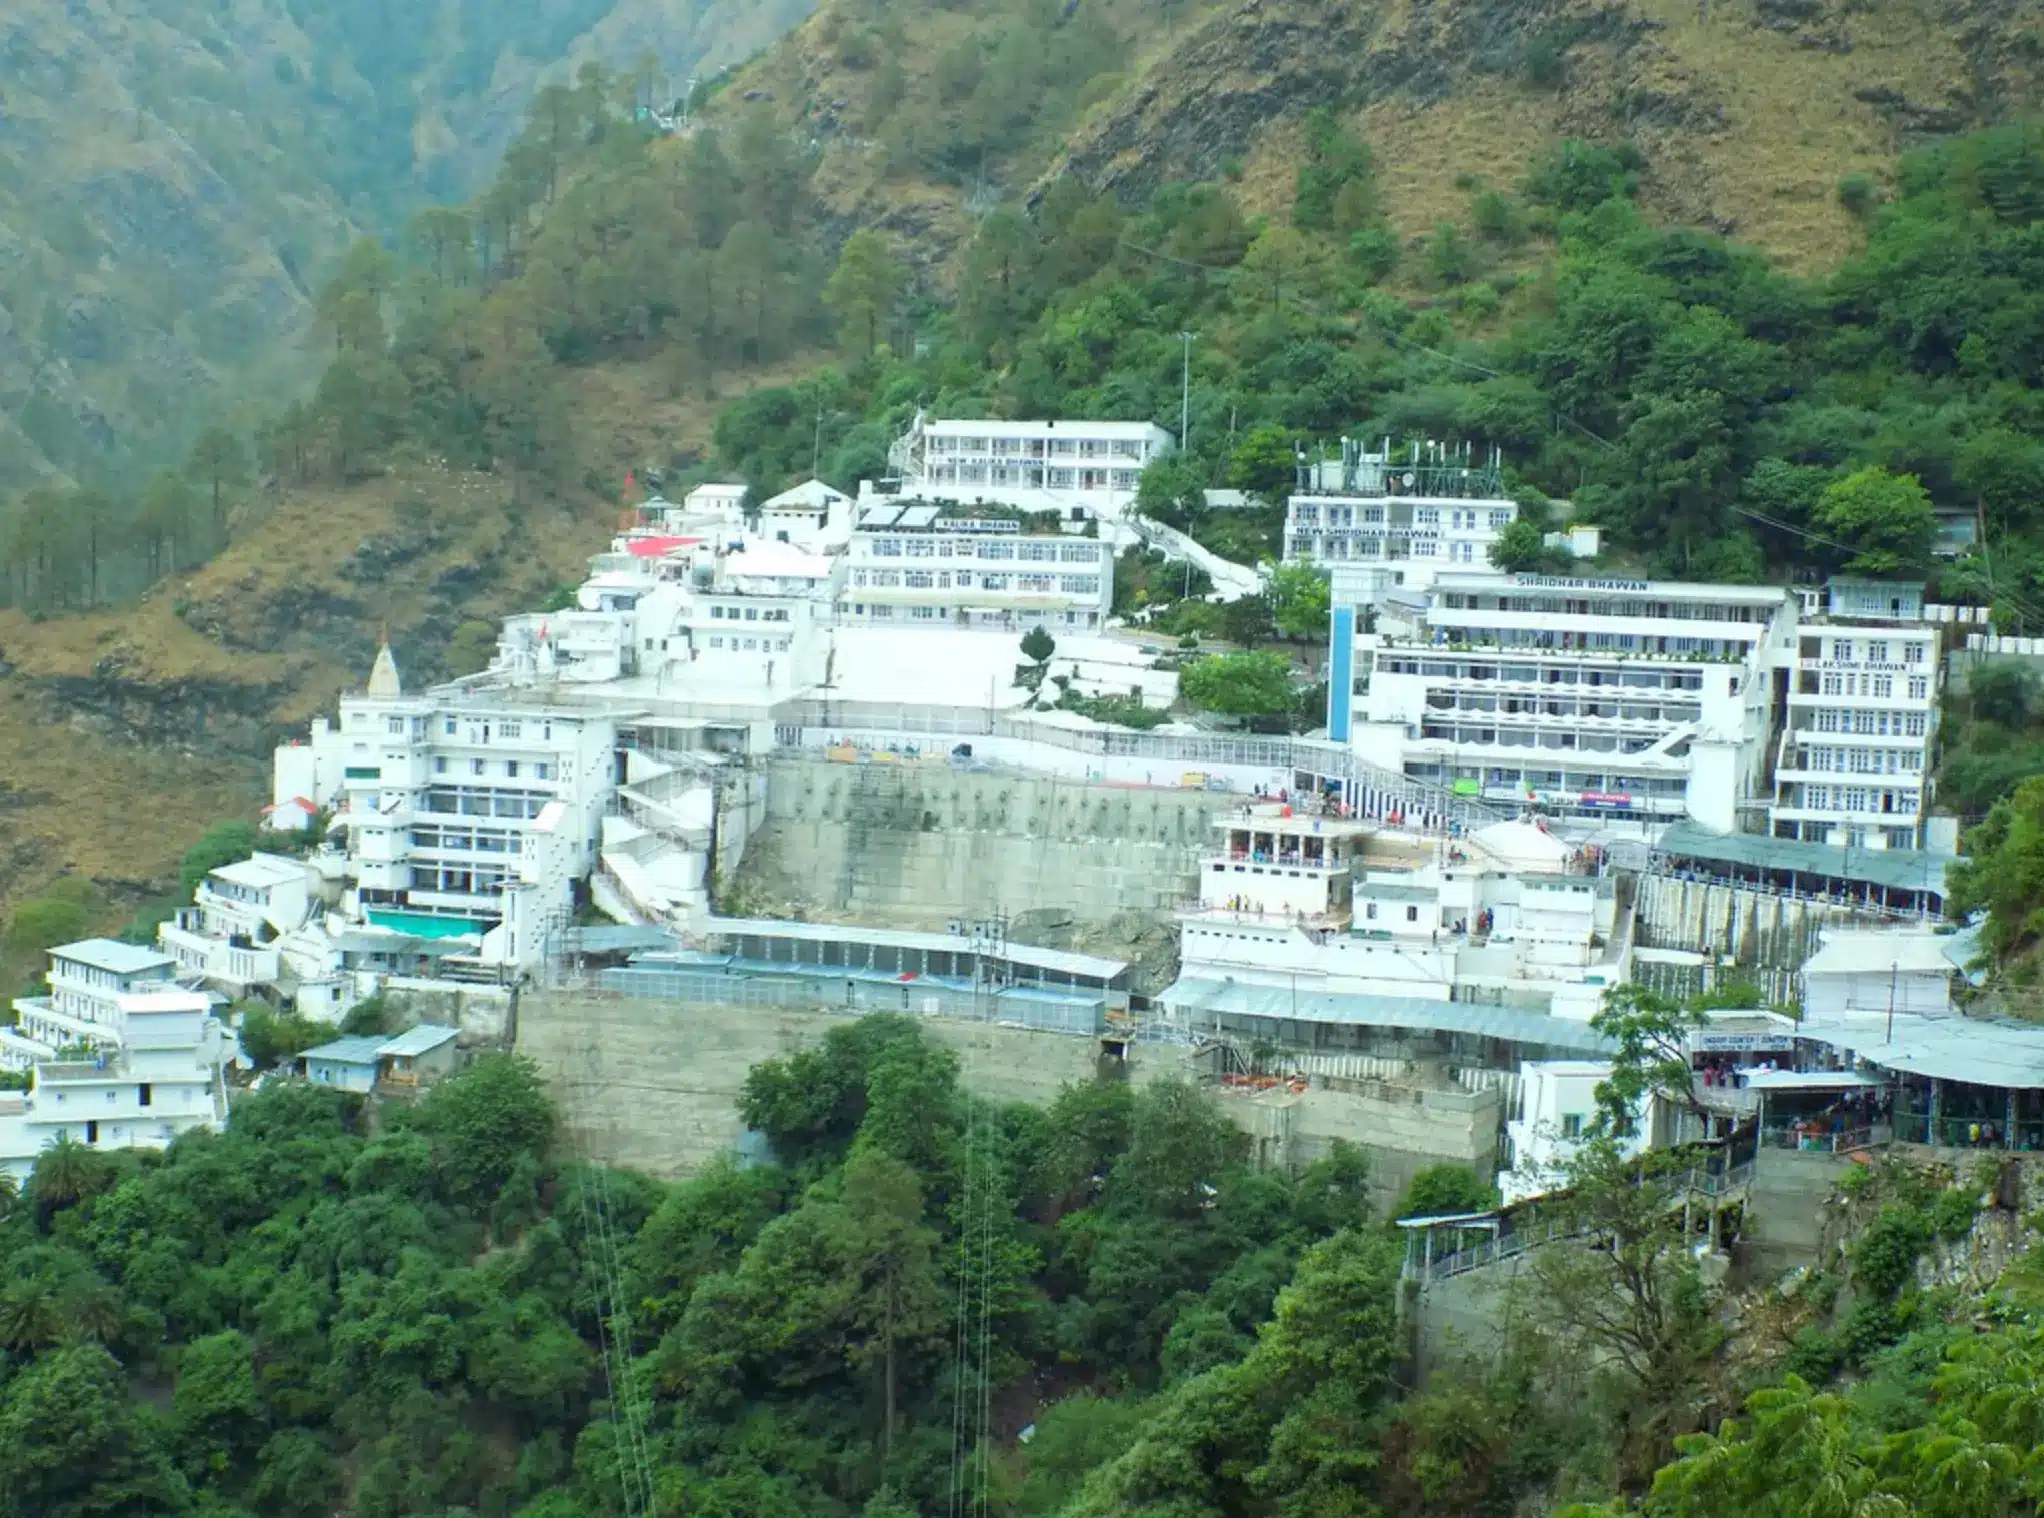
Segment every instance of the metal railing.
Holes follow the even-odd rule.
[[[1761,1141],[1764,1147],[1797,1151],[1844,1154],[1873,1148],[1891,1141],[1894,1136],[1893,1128],[1886,1124],[1869,1124],[1841,1130],[1823,1130],[1790,1124],[1770,1126],[1762,1130]]]
[[[1443,1280],[1504,1261],[1545,1245],[1587,1235],[1594,1230],[1579,1219],[1565,1214],[1486,1240],[1432,1260],[1424,1267],[1427,1280]],[[1725,1198],[1751,1183],[1756,1162],[1749,1160],[1718,1169],[1706,1161],[1676,1175],[1648,1177],[1644,1183],[1666,1187],[1671,1209],[1687,1196],[1696,1193],[1711,1199]]]
[[[1968,1117],[1942,1117],[1935,1119],[1921,1113],[1898,1113],[1892,1117],[1891,1136],[1894,1141],[1935,1147],[2030,1152],[2044,1150],[2044,1122],[2020,1121],[2012,1125],[2003,1120]]]

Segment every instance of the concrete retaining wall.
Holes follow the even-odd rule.
[[[1683,950],[1731,959],[1749,971],[1763,991],[1792,1001],[1795,997],[1795,973],[1819,945],[1818,935],[1825,928],[1879,926],[1892,920],[1827,903],[1657,875],[1640,878],[1636,907],[1637,942],[1641,947]],[[1701,986],[1670,985],[1658,988],[1685,994]]]
[[[845,1016],[841,1011],[632,999],[591,992],[527,992],[520,1000],[516,1048],[536,1062],[550,1083],[572,1138],[603,1159],[667,1178],[693,1173],[736,1144],[743,1129],[735,1107],[752,1065],[812,1045]],[[1222,1110],[1255,1139],[1262,1163],[1294,1168],[1326,1155],[1337,1137],[1357,1144],[1371,1156],[1373,1195],[1386,1207],[1422,1166],[1452,1160],[1491,1174],[1499,1109],[1498,1094],[1364,1082],[1349,1089],[1316,1086],[1304,1093],[1221,1091]],[[929,1016],[922,1023],[929,1035],[958,1051],[965,1087],[992,1099],[1048,1104],[1066,1084],[1113,1075],[1141,1081],[1199,1077],[1190,1049],[1173,1044],[1134,1044],[1126,1061],[1103,1067],[1095,1039]]]
[[[1091,785],[1052,778],[963,771],[939,764],[849,764],[788,759],[769,766],[764,822],[750,842],[740,880],[746,891],[820,915],[884,921],[893,926],[942,929],[949,921],[1000,911],[1014,914],[1055,904],[1082,918],[1101,919],[1123,910],[1169,910],[1195,891],[1198,855],[1213,844],[1212,818],[1221,801],[1207,792]]]
[[[1752,1272],[1761,1279],[1798,1267],[1818,1264],[1827,1202],[1840,1185],[1853,1160],[1831,1154],[1764,1147],[1757,1156],[1741,1238]]]

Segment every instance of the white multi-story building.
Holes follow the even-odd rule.
[[[45,995],[14,999],[15,1027],[0,1030],[0,1067],[25,1070],[38,1060],[53,1060],[62,1050],[76,1048],[99,1049],[118,1044],[119,999],[133,994],[174,989],[177,965],[171,956],[156,949],[97,937],[52,948]]]
[[[1613,1074],[1610,1063],[1593,1060],[1522,1061],[1519,1068],[1518,1108],[1506,1124],[1508,1163],[1496,1178],[1504,1204],[1510,1206],[1566,1185],[1568,1165],[1592,1134],[1598,1113],[1597,1088]],[[1613,1139],[1621,1153],[1630,1155],[1644,1152],[1655,1129],[1657,1100],[1649,1096],[1647,1112],[1635,1118],[1627,1133]]]
[[[1775,791],[1769,818],[1773,836],[1853,847],[1915,849],[1923,847],[1939,716],[1939,631],[1922,622],[1921,586],[1840,578],[1812,597],[1797,637],[1784,726],[1775,763]]]
[[[1413,446],[1410,459],[1394,459],[1388,438],[1379,452],[1370,452],[1355,440],[1343,439],[1341,460],[1301,467],[1300,489],[1289,498],[1284,538],[1284,559],[1322,564],[1339,578],[1347,599],[1372,600],[1395,586],[1422,589],[1442,570],[1489,566],[1489,549],[1518,516],[1518,505],[1505,494],[1497,454],[1478,459],[1468,450],[1434,444]]]
[[[900,504],[864,504],[849,549],[848,578],[839,598],[840,621],[848,625],[979,626],[1018,630],[1040,625],[1053,629],[1098,629],[1111,611],[1113,590],[1113,544],[1103,539],[1040,529],[1012,514],[967,507]]]
[[[1067,519],[1121,516],[1134,500],[1143,468],[1173,446],[1172,435],[1153,423],[1086,421],[999,421],[979,419],[929,419],[919,412],[904,435],[890,447],[891,490],[902,499],[1004,505],[1030,511],[1055,511]]]
[[[52,1144],[66,1139],[97,1149],[165,1148],[178,1134],[195,1129],[222,1130],[228,1115],[222,1073],[233,1042],[212,1014],[210,996],[157,983],[164,989],[94,998],[95,1019],[87,1042],[93,1056],[66,1061],[42,1055],[33,1059],[31,1085],[26,1095],[0,1097],[0,1171],[19,1181],[28,1177],[37,1157]],[[71,973],[53,959],[51,982],[55,987]],[[70,945],[67,950],[88,950],[88,958],[105,958],[83,945]]]
[[[339,726],[314,725],[308,759],[292,746],[279,750],[279,784],[299,781],[310,768],[318,802],[332,808],[348,845],[343,912],[375,926],[426,934],[471,930],[481,936],[487,963],[528,963],[538,954],[547,925],[573,910],[573,883],[593,867],[600,819],[618,777],[614,716],[605,711],[547,703],[543,694],[447,687],[414,695],[404,693],[388,647],[380,650],[367,689],[341,698]]]
[[[527,684],[611,685],[622,704],[684,690],[734,695],[771,703],[821,679],[828,659],[828,630],[836,615],[835,597],[845,581],[845,555],[815,553],[783,541],[743,537],[726,544],[628,534],[591,560],[593,573],[578,593],[578,610],[513,616],[505,621],[493,673]]]
[[[1201,860],[1199,900],[1181,911],[1181,975],[1185,982],[1266,986],[1303,994],[1380,995],[1446,1002],[1468,1000],[1581,1019],[1595,1011],[1604,987],[1623,978],[1625,964],[1613,877],[1594,874],[1579,851],[1526,822],[1501,822],[1447,846],[1375,824],[1300,813],[1290,806],[1261,803],[1218,815],[1219,847]]]
[[[203,979],[236,996],[276,983],[283,974],[281,939],[305,927],[322,904],[319,870],[302,859],[258,852],[247,859],[213,869],[197,884],[193,903],[157,927],[158,945],[176,960],[181,975]]]
[[[1330,734],[1372,762],[1471,795],[1569,813],[1666,820],[1685,815],[1718,832],[1736,831],[1741,809],[1764,804],[1777,670],[1793,643],[1796,606],[1786,590],[1759,587],[1454,572],[1442,573],[1426,591],[1393,593],[1379,613],[1375,633],[1356,633],[1354,619],[1337,615],[1330,671]]]
[[[852,532],[852,498],[822,481],[813,478],[765,501],[759,509],[759,536],[767,541],[783,543],[817,552],[843,547]]]

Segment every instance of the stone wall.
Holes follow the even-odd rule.
[[[1818,950],[1821,930],[1891,925],[1892,920],[1830,904],[1660,875],[1645,875],[1638,884],[1635,940],[1640,947],[1682,950],[1735,960],[1741,978],[1752,979],[1772,1000],[1798,1000],[1797,974],[1803,962]],[[1643,972],[1641,977],[1669,994],[1687,995],[1702,988],[1693,970],[1686,976],[1673,973],[1682,967],[1657,966]]]
[[[952,920],[1058,906],[1082,919],[1101,920],[1125,911],[1166,912],[1196,892],[1197,857],[1214,844],[1213,818],[1226,799],[1202,791],[1089,784],[1050,777],[960,770],[941,763],[848,764],[785,759],[769,766],[764,819],[750,843],[738,881],[751,899],[816,917],[942,930]]]
[[[843,1011],[632,999],[597,993],[527,992],[518,1003],[517,1049],[537,1062],[556,1095],[572,1138],[607,1160],[668,1178],[691,1174],[736,1144],[743,1130],[735,1108],[750,1066],[813,1044],[846,1015]],[[1327,1154],[1335,1138],[1353,1141],[1371,1156],[1373,1195],[1386,1208],[1420,1167],[1446,1160],[1469,1164],[1487,1178],[1493,1166],[1499,1094],[1371,1081],[1316,1085],[1304,1092],[1219,1089],[1223,1111],[1254,1138],[1261,1163],[1293,1169]],[[1099,1044],[1088,1038],[929,1016],[923,1024],[929,1035],[958,1051],[964,1086],[989,1098],[1047,1104],[1069,1083],[1107,1077],[1145,1081],[1203,1076],[1190,1051],[1177,1045],[1135,1044],[1126,1060],[1102,1061]]]

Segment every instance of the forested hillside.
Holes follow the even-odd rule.
[[[767,492],[817,469],[846,488],[883,469],[887,442],[919,405],[941,412],[1153,418],[1177,430],[1181,364],[1190,358],[1189,453],[1145,480],[1145,508],[1248,560],[1274,546],[1272,510],[1205,519],[1198,490],[1225,482],[1276,498],[1290,482],[1292,453],[1348,435],[1461,438],[1502,449],[1519,492],[1604,526],[1613,563],[1659,573],[1739,579],[1845,567],[1884,573],[1926,570],[1935,506],[1979,518],[1992,552],[1935,567],[1940,594],[1992,604],[2011,630],[2044,624],[2044,421],[2035,408],[2044,154],[2037,129],[2017,123],[1915,148],[1878,176],[1844,176],[1830,192],[1860,249],[1829,273],[1789,274],[1759,249],[1649,215],[1653,160],[1623,138],[1522,141],[1516,163],[1459,191],[1458,210],[1416,241],[1398,229],[1399,178],[1349,114],[1324,109],[1302,119],[1282,210],[1263,211],[1249,177],[1167,185],[1127,203],[1067,174],[1032,201],[986,204],[947,273],[922,240],[841,220],[834,148],[788,131],[776,101],[745,101],[737,80],[706,106],[702,130],[666,138],[631,120],[634,91],[597,74],[535,97],[497,175],[470,204],[417,214],[393,248],[362,239],[313,295],[330,362],[310,397],[204,431],[184,461],[130,495],[55,487],[24,492],[4,507],[4,596],[35,619],[8,624],[0,652],[56,712],[92,690],[51,681],[114,678],[113,700],[168,719],[112,732],[174,742],[183,681],[221,661],[200,651],[277,653],[300,624],[250,616],[220,572],[205,593],[158,592],[177,634],[123,639],[124,608],[146,583],[175,586],[224,550],[261,571],[264,601],[335,568],[291,522],[342,498],[377,516],[377,539],[429,530],[455,484],[514,540],[548,519],[545,555],[565,565],[600,546],[628,472],[674,488],[732,470]],[[444,671],[452,632],[533,588],[500,578],[507,554],[471,559],[427,597],[388,596],[361,574],[313,622],[350,629],[349,656],[387,615],[413,668]],[[1967,727],[1978,755],[1954,801],[1974,815],[2044,759],[2027,715]],[[320,682],[287,705],[272,686],[227,694],[240,711],[302,713]],[[70,794],[60,779],[43,813],[58,830],[39,856],[63,859]],[[70,620],[99,604],[89,639]]]
[[[637,73],[633,87],[669,102],[693,72],[740,60],[804,13],[803,0],[559,0],[543,5],[503,5],[471,0],[151,0],[141,7],[100,0],[19,0],[0,9],[0,327],[0,493],[51,475],[131,491],[140,465],[181,450],[198,428],[244,398],[302,385],[318,372],[310,298],[334,258],[358,232],[392,237],[421,202],[465,197],[494,167],[540,81],[590,60]]]
[[[1552,1219],[1599,1242],[1538,1254],[1495,1347],[1468,1363],[1437,1342],[1424,1391],[1409,1389],[1398,1232],[1370,1214],[1365,1162],[1345,1145],[1291,1177],[1253,1168],[1246,1135],[1197,1087],[1105,1081],[1067,1087],[1049,1108],[985,1104],[960,1089],[961,1060],[902,1017],[875,1013],[749,1074],[742,1111],[775,1156],[668,1185],[587,1164],[526,1063],[488,1055],[414,1104],[380,1105],[294,1081],[240,1099],[226,1135],[186,1134],[164,1155],[56,1146],[0,1217],[0,1507],[37,1518],[441,1518],[460,1513],[516,1518],[893,1518],[959,1512],[994,1518],[1500,1518],[1541,1512],[1690,1518],[1915,1513],[1931,1518],[2001,1518],[2035,1510],[2028,1385],[2037,1374],[2036,1271],[2020,1259],[1991,1292],[1921,1280],[1924,1263],[1962,1256],[1983,1182],[1889,1165],[1863,1173],[1843,1204],[1867,1220],[1848,1250],[1794,1293],[1728,1298],[1699,1266],[1653,1167],[1593,1146]],[[1490,1200],[1469,1172],[1445,1166],[1418,1175],[1397,1214],[1459,1212]],[[1752,1395],[1750,1417],[1708,1429]]]

